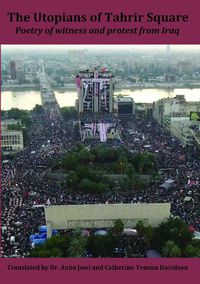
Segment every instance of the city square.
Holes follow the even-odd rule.
[[[55,50],[37,55],[37,51],[30,51],[23,56],[19,52],[14,56],[13,50],[6,52],[6,45],[2,55],[3,60],[2,71],[2,98],[3,102],[1,143],[2,147],[2,232],[1,251],[2,257],[109,257],[148,257],[147,251],[152,250],[156,251],[160,257],[200,257],[199,235],[200,229],[200,158],[200,83],[200,51],[178,55],[172,51],[173,47],[169,46],[157,56],[158,50],[151,54],[145,51],[136,52],[131,50],[123,51],[106,50],[88,51],[84,48],[60,52],[61,59],[56,61]],[[160,93],[165,89],[165,96],[148,102],[143,102],[142,94],[138,102],[133,96],[126,96],[124,89],[142,92],[146,88],[151,94],[151,88]],[[19,96],[16,90],[22,93],[29,87],[36,93],[36,103],[31,101],[34,94],[30,95],[29,109],[17,105]],[[76,94],[74,101],[69,105],[61,104],[55,91],[59,90],[70,92],[71,88]],[[60,237],[63,247],[66,241],[67,255],[54,252],[51,256],[50,243],[57,242]],[[193,88],[197,95],[189,98],[181,92],[189,93]],[[165,225],[172,230],[162,235]],[[10,97],[9,105],[5,106],[6,94]],[[68,59],[67,71],[62,56]],[[162,236],[159,245],[155,243],[158,236]],[[179,89],[179,93],[172,95],[174,89]],[[105,245],[106,249],[100,247],[100,242]],[[44,254],[43,245],[49,252]],[[59,97],[67,95],[59,93]]]

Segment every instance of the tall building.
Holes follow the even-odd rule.
[[[99,72],[96,68],[92,73],[88,70],[79,72],[79,75],[76,76],[76,81],[78,97],[78,108],[80,123],[80,133],[82,141],[86,139],[100,139],[101,142],[105,142],[109,139],[115,139],[120,140],[120,135],[118,131],[117,126],[118,121],[116,116],[114,113],[114,100],[113,96],[114,88],[114,80],[112,74],[104,68]]]
[[[200,102],[187,102],[183,95],[176,95],[176,97],[171,99],[168,98],[162,99],[154,103],[153,108],[153,115],[155,119],[171,132],[171,134],[179,139],[183,146],[193,146],[196,144],[199,148],[200,142],[199,130],[200,128],[200,121],[198,121],[198,114],[200,110]],[[193,117],[191,116],[193,112]]]
[[[77,89],[78,95],[78,107],[79,113],[89,112],[90,113],[99,113],[106,112],[113,113],[113,101],[114,81],[111,72],[103,70],[99,72],[96,68],[93,73],[88,70],[79,72],[79,74],[76,78]]]
[[[10,67],[11,79],[14,80],[16,79],[16,65],[15,61],[10,61]]]
[[[183,116],[187,116],[189,117],[191,111],[197,111],[197,113],[200,109],[200,103],[198,102],[187,102],[185,99],[184,95],[176,95],[176,97],[172,98],[165,98],[157,101],[153,103],[153,115],[156,120],[160,123],[164,122],[166,117]]]
[[[179,139],[183,146],[192,146],[192,148],[195,144],[199,149],[200,147],[200,121],[192,121],[189,116],[178,116],[174,117],[166,117],[164,122],[163,124],[164,126],[171,134]]]

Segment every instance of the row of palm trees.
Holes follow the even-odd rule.
[[[31,257],[72,257],[76,258],[85,257],[89,253],[93,257],[112,257],[114,250],[119,244],[119,240],[123,237],[124,225],[121,219],[115,221],[113,226],[105,236],[100,236],[92,235],[89,237],[84,237],[80,229],[76,229],[69,235],[52,237],[51,239],[47,240],[45,244],[35,248],[31,252]],[[137,236],[132,236],[132,238],[138,238],[144,245],[145,249],[156,249],[163,257],[172,258],[185,257],[196,258],[200,257],[200,240],[193,239],[193,233],[188,230],[188,226],[185,222],[178,218],[174,218],[170,217],[166,222],[161,223],[158,227],[154,228],[150,225],[140,221],[136,224]],[[134,251],[131,255],[134,257]]]

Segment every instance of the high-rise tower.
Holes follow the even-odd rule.
[[[96,68],[93,73],[88,70],[79,72],[79,75],[77,75],[76,80],[78,96],[78,107],[79,113],[87,112],[92,113],[113,112],[113,96],[114,86],[113,77],[111,72],[103,70],[99,71]]]
[[[15,61],[10,61],[10,65],[11,79],[14,80],[16,79],[16,65]]]

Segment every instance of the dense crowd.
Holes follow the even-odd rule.
[[[86,123],[100,123],[98,122],[107,123],[118,124],[118,118],[114,115],[108,112],[104,111],[100,112],[102,113],[97,113],[93,114],[90,112],[85,112],[80,114],[80,119],[84,125],[85,122]]]
[[[25,256],[30,249],[29,238],[30,234],[37,231],[39,225],[45,223],[44,213],[42,208],[34,209],[33,205],[46,203],[53,196],[54,184],[48,181],[45,177],[43,173],[48,166],[50,160],[61,156],[70,147],[73,142],[73,133],[71,125],[67,125],[63,120],[60,114],[59,109],[57,104],[46,104],[43,115],[34,118],[32,129],[30,135],[30,141],[28,146],[13,160],[2,164],[2,238],[1,253],[3,257],[16,256]]]
[[[176,216],[179,216],[189,224],[195,227],[196,230],[200,230],[200,210],[199,206],[200,198],[200,162],[196,148],[186,149],[182,146],[178,140],[172,137],[160,126],[151,118],[146,119],[140,117],[127,120],[121,120],[120,125],[122,133],[123,146],[129,151],[142,153],[146,151],[155,154],[159,170],[163,181],[167,178],[171,178],[175,181],[172,187],[168,189],[160,187],[160,183],[153,184],[147,189],[141,192],[132,189],[124,191],[112,193],[107,192],[95,194],[72,192],[67,190],[53,180],[50,180],[45,173],[49,166],[49,162],[60,157],[78,142],[74,137],[72,124],[64,121],[60,114],[58,105],[54,103],[44,105],[44,113],[34,118],[33,125],[29,136],[30,140],[29,145],[12,160],[3,162],[2,169],[2,240],[1,253],[3,257],[27,257],[31,249],[29,239],[30,235],[37,232],[39,226],[45,223],[44,209],[37,205],[68,204],[87,204],[110,203],[134,203],[171,202],[171,213]],[[122,142],[113,140],[104,143],[110,147],[115,147]],[[86,145],[91,147],[101,142],[96,140],[94,141],[85,141]],[[185,201],[186,196],[192,197],[190,201]]]
[[[200,167],[199,150],[195,147],[187,149],[183,147],[179,140],[178,140],[173,137],[154,121],[150,120],[145,121],[137,118],[134,122],[127,122],[125,130],[128,134],[125,139],[127,148],[130,150],[142,152],[146,151],[151,152],[156,156],[158,167],[163,175],[163,179],[170,178],[174,180],[175,182],[171,188],[167,190],[156,185],[154,185],[147,191],[148,196],[142,198],[142,202],[171,202],[171,213],[175,216],[179,216],[189,224],[193,226],[196,230],[200,230],[200,210],[199,206],[200,198]],[[189,202],[185,200],[186,196],[192,197]],[[130,126],[133,132],[127,132]],[[130,141],[128,141],[130,137]]]

